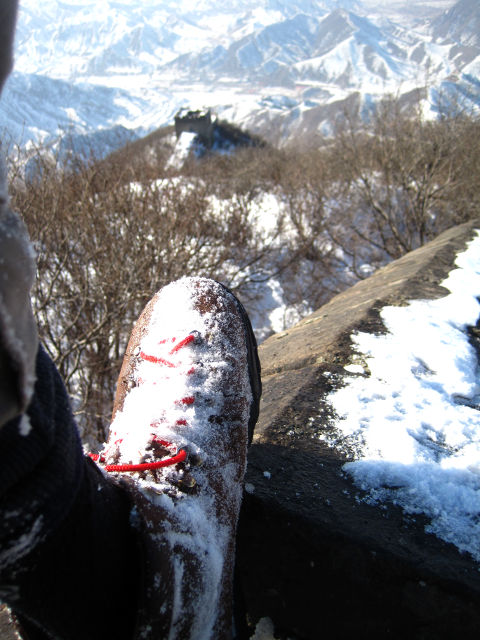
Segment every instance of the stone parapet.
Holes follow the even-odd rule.
[[[480,632],[480,568],[468,554],[460,554],[455,547],[424,531],[427,519],[419,515],[414,519],[393,505],[372,506],[362,501],[360,491],[342,469],[349,456],[343,451],[333,449],[318,438],[319,432],[331,429],[332,408],[327,399],[332,390],[342,385],[346,365],[355,359],[351,336],[357,331],[379,334],[386,331],[379,313],[385,306],[406,304],[409,300],[442,298],[449,292],[440,285],[454,267],[456,255],[465,250],[480,224],[479,220],[449,230],[430,243],[392,263],[341,294],[289,330],[271,337],[260,346],[264,390],[259,421],[250,452],[245,499],[239,530],[238,565],[251,623],[264,616],[273,619],[277,637],[311,640],[354,637],[439,639],[476,638]]]

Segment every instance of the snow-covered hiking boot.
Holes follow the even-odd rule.
[[[144,639],[164,638],[209,640],[231,638],[232,590],[236,527],[241,501],[247,449],[257,417],[261,390],[260,373],[255,340],[246,312],[230,291],[215,281],[202,278],[183,278],[161,290],[146,307],[133,331],[118,383],[113,422],[101,460],[131,492],[136,506],[132,522],[142,530],[144,557],[143,596],[136,637]]]

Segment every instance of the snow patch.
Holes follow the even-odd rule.
[[[197,135],[195,132],[182,132],[176,144],[174,151],[166,165],[166,168],[181,169],[184,163],[193,149]]]
[[[359,487],[368,492],[366,500],[374,503],[390,501],[412,514],[425,514],[431,520],[426,530],[455,545],[461,552],[468,552],[480,563],[480,530],[478,526],[480,515],[480,382],[477,355],[468,337],[467,326],[475,326],[480,314],[480,235],[477,231],[477,236],[457,258],[456,267],[442,284],[451,294],[437,300],[415,300],[405,307],[385,307],[380,314],[389,333],[382,335],[359,333],[352,337],[358,355],[362,355],[370,372],[370,376],[346,376],[346,386],[331,394],[329,399],[338,417],[334,426],[356,451],[355,460],[344,466]],[[345,367],[352,373],[361,373],[357,367]]]

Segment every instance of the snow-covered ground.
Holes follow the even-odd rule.
[[[424,514],[431,520],[426,530],[480,560],[480,379],[477,355],[468,337],[467,327],[476,325],[480,315],[480,232],[457,258],[456,265],[442,285],[451,292],[448,296],[433,301],[417,300],[404,307],[385,307],[381,315],[388,332],[384,335],[356,334],[353,338],[357,354],[355,363],[346,366],[346,386],[334,392],[329,398],[338,417],[335,426],[339,438],[347,438],[356,452],[356,460],[345,465],[345,470],[366,493],[365,501],[378,504],[392,502],[411,514]],[[328,444],[336,446],[336,438],[329,437]]]
[[[183,132],[180,136],[175,146],[174,151],[166,164],[166,168],[180,169],[188,156],[193,150],[197,134],[193,132]]]

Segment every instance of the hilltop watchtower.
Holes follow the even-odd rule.
[[[214,123],[213,123],[210,109],[206,110],[195,110],[181,109],[175,116],[175,129],[177,140],[183,132],[192,132],[197,134],[202,142],[207,148],[211,148],[213,141]]]

